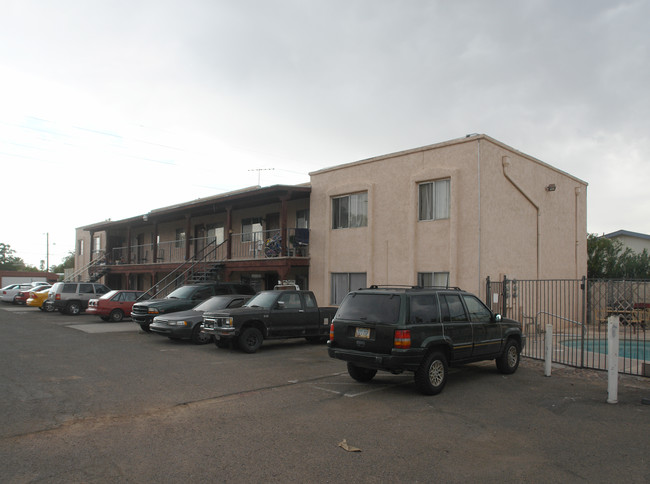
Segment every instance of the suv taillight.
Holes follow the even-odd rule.
[[[396,330],[394,336],[394,347],[400,349],[407,349],[411,347],[411,341],[410,330]]]
[[[61,299],[61,295],[60,294],[56,294],[55,296],[55,300],[59,300]]]
[[[332,342],[334,338],[334,323],[330,324],[330,327],[329,338]]]

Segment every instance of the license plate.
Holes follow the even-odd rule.
[[[370,330],[369,328],[365,328],[357,327],[355,330],[355,337],[365,339],[369,339],[370,337]]]

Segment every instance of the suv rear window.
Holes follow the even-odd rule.
[[[425,295],[414,295],[410,297],[410,311],[409,324],[418,324],[435,323],[439,322],[439,312],[437,299],[434,294],[429,294]]]
[[[339,308],[336,315],[337,319],[345,319],[372,322],[390,323],[393,324],[398,322],[401,299],[399,295],[391,294],[375,294],[351,293],[344,299]]]
[[[64,284],[62,289],[61,292],[64,293],[76,293],[77,288],[77,284]]]

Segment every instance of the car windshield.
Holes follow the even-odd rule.
[[[375,294],[351,293],[346,296],[337,311],[336,316],[337,319],[355,320],[359,321],[381,323],[388,323],[393,324],[398,322],[400,307],[400,296],[393,294]]]
[[[196,286],[184,286],[177,289],[170,293],[167,297],[169,299],[191,299],[192,295],[197,290]]]
[[[205,312],[209,311],[213,311],[226,308],[232,298],[228,297],[217,296],[202,302],[193,308],[193,310]]]
[[[102,295],[99,299],[106,300],[106,299],[110,299],[119,291],[115,290],[112,290]]]
[[[270,292],[261,292],[248,301],[244,306],[247,307],[259,307],[269,309],[277,299],[278,295],[278,292],[268,291]]]

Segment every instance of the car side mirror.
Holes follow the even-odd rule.
[[[495,322],[499,322],[503,319],[502,318],[501,314],[496,314],[494,317]]]
[[[282,310],[280,309],[284,309],[285,305],[285,302],[283,301],[278,301],[276,305],[276,308]]]

